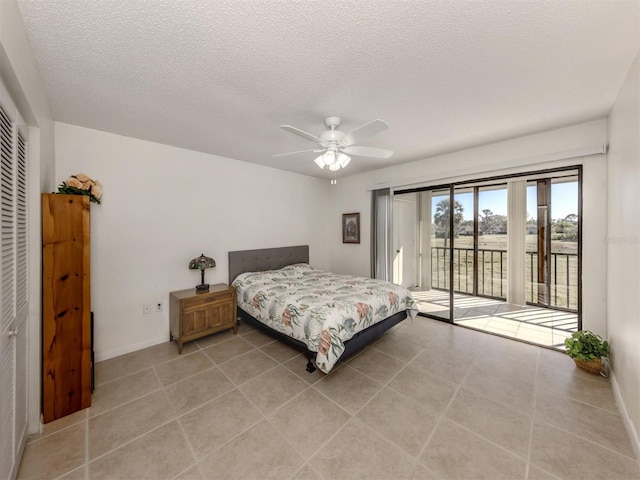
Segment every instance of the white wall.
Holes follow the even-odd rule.
[[[610,148],[607,164],[608,195],[607,204],[607,250],[608,272],[607,279],[608,301],[607,311],[609,340],[611,345],[611,361],[614,383],[628,414],[628,425],[637,455],[640,459],[640,443],[638,437],[640,430],[640,53],[636,58],[612,109],[609,119],[609,130]]]
[[[187,269],[190,260],[202,253],[215,258],[217,267],[206,271],[206,282],[211,284],[228,282],[228,251],[235,250],[310,244],[310,262],[321,268],[328,268],[328,249],[325,242],[326,206],[330,186],[328,181],[243,162],[56,122],[56,168],[58,185],[70,175],[81,172],[101,181],[104,187],[103,204],[91,206],[91,249],[92,309],[95,314],[95,348],[97,361],[169,340],[169,292],[193,287],[200,282],[200,272]],[[143,304],[164,303],[164,312],[143,315]]]
[[[404,186],[425,183],[441,183],[511,173],[582,164],[584,169],[583,201],[583,327],[606,335],[606,248],[603,239],[606,226],[606,206],[604,201],[606,193],[606,170],[604,154],[566,160],[550,160],[564,156],[564,152],[576,152],[586,147],[602,147],[607,141],[607,123],[605,118],[581,124],[443,155],[362,174],[340,178],[333,194],[333,211],[329,225],[328,232],[332,254],[330,268],[334,271],[370,276],[370,261],[371,189],[386,186]],[[339,214],[349,212],[361,212],[361,245],[342,245],[341,240]]]
[[[28,433],[38,432],[40,423],[41,337],[40,333],[41,317],[40,309],[41,301],[41,269],[40,192],[52,188],[54,173],[54,124],[48,101],[28,38],[19,9],[15,0],[0,0],[0,77],[2,81],[25,120],[29,128],[28,149],[28,212],[29,218],[28,261],[29,265],[28,294],[29,303],[28,308],[28,403]]]

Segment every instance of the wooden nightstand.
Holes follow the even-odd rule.
[[[196,294],[195,288],[170,293],[170,330],[171,340],[177,340],[179,352],[181,354],[183,343],[227,329],[233,329],[233,334],[237,333],[237,308],[235,287],[224,284],[210,285],[209,292]]]

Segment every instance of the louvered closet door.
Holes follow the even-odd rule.
[[[0,83],[0,198],[0,412],[0,478],[15,478],[26,436],[27,414],[27,275],[27,153],[26,136],[16,127],[16,120],[21,121],[13,105],[7,109],[7,95]],[[14,119],[9,115],[14,111]]]
[[[16,309],[15,366],[16,370],[15,387],[15,431],[16,441],[14,446],[16,455],[20,455],[22,446],[27,434],[27,419],[28,415],[27,400],[27,359],[28,349],[27,344],[28,338],[27,319],[28,313],[27,292],[27,270],[28,266],[27,257],[27,158],[26,141],[22,133],[18,131],[17,138],[16,161],[16,260]]]
[[[15,342],[13,332],[15,328],[14,304],[14,284],[12,280],[14,271],[13,254],[13,240],[14,236],[13,221],[14,202],[13,187],[13,162],[14,154],[13,125],[5,111],[0,106],[0,171],[1,175],[0,188],[0,224],[1,236],[0,279],[1,297],[0,336],[0,429],[2,433],[0,437],[1,452],[0,463],[2,467],[0,478],[7,478],[14,468],[15,458]]]

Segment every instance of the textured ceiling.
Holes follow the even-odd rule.
[[[329,177],[313,163],[314,153],[273,158],[272,154],[315,147],[313,143],[278,128],[280,124],[289,124],[317,135],[324,131],[323,118],[332,114],[343,118],[341,130],[348,131],[376,118],[385,120],[391,128],[360,144],[395,150],[390,160],[356,157],[340,176],[424,158],[440,153],[606,116],[639,48],[640,0],[498,0],[492,1],[432,0],[334,0],[312,1],[270,0],[18,0],[55,117],[58,121],[172,145],[315,176]]]

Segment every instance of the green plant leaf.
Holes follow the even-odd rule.
[[[565,339],[566,353],[571,357],[583,361],[587,361],[609,356],[609,344],[598,335],[588,330],[582,331],[574,332],[570,338]]]

